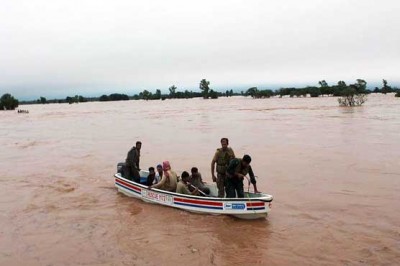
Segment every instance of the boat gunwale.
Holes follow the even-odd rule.
[[[200,200],[209,200],[213,201],[222,202],[228,201],[230,202],[235,201],[248,202],[255,201],[272,202],[273,200],[273,196],[268,194],[262,193],[259,194],[264,195],[260,197],[255,197],[233,198],[225,198],[213,197],[209,197],[190,195],[173,192],[163,190],[155,188],[151,188],[148,186],[129,180],[121,176],[120,173],[115,173],[114,177],[139,187],[142,189],[145,189],[149,191],[153,191],[158,193],[167,194],[172,196],[176,196],[186,198]],[[249,194],[257,195],[258,193],[250,193],[249,191]]]

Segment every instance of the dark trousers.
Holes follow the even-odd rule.
[[[243,181],[242,179],[234,178],[227,177],[226,180],[226,188],[225,186],[226,192],[226,197],[229,198],[235,198],[237,193],[237,197],[240,198],[244,198],[244,188]]]
[[[134,166],[126,165],[125,168],[125,172],[124,177],[127,179],[131,180],[135,182],[140,183],[140,175],[138,169],[137,170]]]
[[[217,173],[217,182],[216,180],[218,191],[218,197],[223,198],[225,195],[225,185],[227,177],[226,174]]]

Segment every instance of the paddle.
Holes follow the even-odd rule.
[[[207,196],[209,196],[197,187],[188,182],[186,184],[194,188],[195,189],[197,189],[200,193],[201,194],[206,197]]]

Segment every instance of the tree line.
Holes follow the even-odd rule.
[[[260,89],[253,87],[239,93],[232,90],[227,90],[224,92],[215,91],[210,86],[210,80],[202,79],[199,84],[200,92],[195,92],[187,90],[179,91],[177,87],[173,85],[168,88],[168,93],[163,94],[159,88],[153,93],[146,89],[139,93],[132,96],[124,94],[115,93],[98,97],[84,97],[80,95],[68,96],[64,99],[55,99],[49,100],[42,96],[38,99],[33,101],[24,101],[20,102],[8,93],[4,94],[0,99],[0,110],[14,110],[20,104],[38,104],[61,103],[69,103],[69,104],[86,102],[101,101],[143,100],[187,99],[192,98],[216,99],[219,97],[229,97],[238,95],[247,96],[254,98],[269,98],[275,96],[281,97],[285,96],[294,97],[302,97],[337,96],[342,97],[338,99],[340,105],[348,106],[359,105],[365,102],[367,93],[387,93],[396,92],[395,96],[400,98],[400,89],[390,86],[384,78],[382,81],[382,88],[376,87],[372,90],[367,89],[367,82],[362,79],[357,79],[355,83],[347,85],[344,81],[338,81],[335,85],[330,85],[324,80],[319,81],[317,86],[308,86],[301,88],[287,87],[289,88],[281,88],[277,90],[265,89]]]
[[[398,88],[393,88],[388,85],[387,81],[383,78],[383,85],[381,88],[377,87],[373,90],[367,89],[367,82],[362,79],[357,79],[355,83],[347,85],[345,81],[339,81],[335,84],[331,86],[324,80],[318,82],[319,86],[308,86],[301,88],[296,88],[292,87],[286,88],[281,88],[275,91],[267,89],[265,90],[258,90],[256,86],[248,89],[245,94],[254,98],[266,98],[274,96],[284,97],[282,96],[299,97],[304,97],[308,96],[312,97],[327,96],[346,96],[350,94],[354,94],[385,93],[383,94],[394,92],[400,93]]]
[[[83,102],[102,101],[111,101],[134,100],[154,100],[177,99],[186,99],[193,98],[202,97],[206,99],[210,98],[215,99],[222,96],[228,97],[241,94],[234,93],[232,89],[224,92],[219,92],[215,91],[209,88],[210,82],[205,79],[201,79],[199,86],[200,92],[190,91],[186,89],[183,91],[178,91],[178,89],[174,84],[168,88],[168,93],[162,93],[160,89],[157,89],[154,93],[146,89],[139,93],[132,96],[128,96],[127,94],[123,94],[115,93],[107,95],[101,95],[100,97],[96,97],[86,98],[80,95],[69,96],[64,99],[60,99],[48,100],[44,97],[41,96],[39,99],[32,101],[25,101],[20,104],[37,104],[60,103],[68,103],[70,104]]]
[[[329,86],[325,79],[318,82],[319,86],[309,86],[302,88],[284,88],[274,91],[268,89],[264,90],[260,90],[256,87],[249,88],[246,92],[245,95],[255,98],[268,98],[273,96],[277,96],[281,97],[285,96],[294,97],[306,97],[309,95],[310,97],[331,96],[338,96],[338,102],[340,106],[361,106],[367,99],[367,95],[371,93],[387,93],[396,92],[395,96],[400,98],[400,90],[397,88],[392,88],[384,78],[382,82],[383,84],[382,88],[377,87],[372,91],[367,88],[367,82],[362,79],[357,79],[355,83],[347,85],[344,81],[338,81],[336,85]]]

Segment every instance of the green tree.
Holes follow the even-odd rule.
[[[346,83],[343,81],[338,81],[337,85],[336,86],[332,86],[333,92],[332,91],[333,96],[342,96],[342,91],[348,87]]]
[[[328,83],[324,80],[318,82],[321,88],[328,87],[329,87]]]
[[[113,93],[108,96],[108,100],[110,101],[114,101],[129,100],[129,96],[125,94]]]
[[[45,104],[47,103],[47,99],[44,97],[40,97],[37,101],[38,103]]]
[[[258,94],[259,97],[264,98],[270,98],[274,94],[272,90],[267,89],[265,90],[260,90]]]
[[[347,86],[345,82],[343,81],[338,81],[338,87],[339,87],[343,89],[345,89]]]
[[[310,97],[319,97],[321,94],[321,89],[317,87],[307,87],[308,92],[310,95]]]
[[[75,101],[74,100],[72,97],[68,96],[66,98],[66,102],[69,102],[67,103],[71,104]]]
[[[110,100],[108,96],[106,95],[102,95],[101,97],[100,95],[99,101],[109,101]]]
[[[204,99],[208,99],[210,95],[209,96],[210,88],[209,89],[210,82],[205,79],[202,79],[200,82],[199,87],[202,92],[203,96]]]
[[[381,92],[385,94],[388,93],[392,92],[392,90],[391,86],[388,85],[387,80],[383,79],[383,86],[381,90]]]
[[[209,92],[209,95],[211,99],[217,99],[218,97],[218,92],[215,91],[211,89]]]
[[[246,92],[246,95],[248,95],[252,97],[253,98],[257,98],[259,92],[257,87],[253,87],[249,88]]]
[[[2,96],[0,99],[0,110],[15,110],[15,108],[17,108],[19,104],[19,101],[12,96],[11,94],[7,93],[3,95]]]
[[[161,90],[159,89],[157,89],[154,95],[154,98],[157,99],[161,99]]]
[[[78,101],[81,102],[87,102],[87,99],[84,97],[80,95],[79,94]]]
[[[175,98],[177,87],[175,85],[171,85],[173,86],[169,87],[169,92],[170,98]]]
[[[366,92],[366,88],[367,82],[365,80],[361,79],[356,79],[357,83],[355,84],[354,85],[357,93],[364,93]]]
[[[152,95],[148,90],[144,90],[142,93],[142,98],[145,100],[147,100],[151,99]]]
[[[328,83],[324,80],[318,82],[320,86],[320,90],[322,95],[329,95],[334,94],[334,88],[328,85]]]

